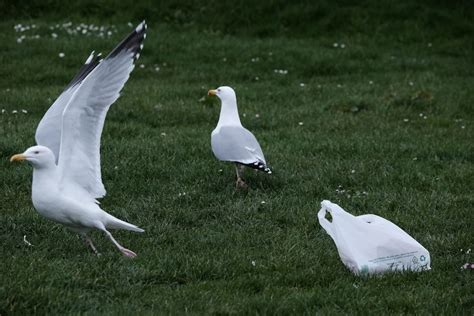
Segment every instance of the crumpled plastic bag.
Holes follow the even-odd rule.
[[[430,254],[423,246],[399,227],[391,222],[379,216],[370,214],[358,216],[354,216],[344,210],[340,206],[324,199],[321,203],[321,209],[318,213],[319,223],[331,237],[335,243],[340,257],[347,268],[357,275],[375,274],[393,271],[421,271],[430,270]],[[326,213],[330,213],[332,221],[326,220]]]

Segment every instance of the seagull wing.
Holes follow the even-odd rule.
[[[86,77],[75,91],[63,111],[62,118],[61,138],[58,165],[60,172],[60,189],[76,193],[86,193],[84,197],[88,196],[94,199],[103,197],[106,192],[101,178],[100,157],[100,141],[106,115],[109,108],[117,99],[134,66],[134,61],[139,57],[139,53],[143,47],[142,43],[146,35],[146,24],[143,22],[126,38],[103,60]]]
[[[100,56],[95,56],[93,51],[89,57],[76,75],[44,115],[37,128],[35,137],[37,144],[45,146],[52,150],[56,158],[56,163],[58,162],[61,138],[62,116],[64,109],[74,93],[79,87],[82,82],[89,74],[99,64]]]
[[[272,171],[266,166],[266,162],[261,147],[253,134],[242,126],[222,126],[217,132],[212,135],[211,140],[212,149],[214,154],[219,160],[237,162],[244,165],[267,172]]]

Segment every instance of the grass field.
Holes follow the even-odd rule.
[[[424,1],[418,4],[362,1],[359,5],[303,2],[286,5],[282,0],[256,4],[249,1],[236,2],[237,10],[228,2],[191,2],[181,8],[176,0],[155,6],[149,0],[129,7],[131,0],[112,8],[109,2],[81,1],[65,9],[59,1],[5,2],[0,25],[0,119],[0,315],[59,314],[420,314],[472,315],[474,311],[474,273],[460,267],[473,260],[474,150],[474,66],[474,9],[469,2]],[[141,18],[147,18],[149,30],[142,55],[119,100],[110,108],[102,138],[102,173],[108,194],[102,201],[103,209],[146,230],[144,234],[121,231],[115,233],[116,238],[139,255],[134,261],[123,257],[104,236],[98,232],[91,234],[103,256],[95,257],[77,236],[37,215],[31,203],[31,167],[26,164],[9,164],[8,158],[34,144],[36,124],[93,49],[107,53],[122,39]],[[432,271],[417,274],[411,273],[368,278],[354,277],[340,262],[334,243],[317,222],[316,214],[322,199],[332,200],[354,214],[377,213],[402,227],[432,253]],[[257,136],[274,172],[271,176],[246,172],[250,191],[234,191],[234,166],[215,160],[210,149],[210,134],[219,117],[219,101],[205,97],[208,89],[227,84],[236,88],[242,123]],[[82,34],[81,23],[107,27],[102,38],[97,30]],[[67,34],[67,29],[79,26],[81,34]],[[13,29],[20,23],[30,30]],[[24,235],[33,246],[23,243]]]

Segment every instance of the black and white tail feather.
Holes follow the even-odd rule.
[[[272,174],[272,170],[265,164],[265,162],[259,160],[253,163],[247,164],[239,163],[247,167],[264,172],[268,174]]]

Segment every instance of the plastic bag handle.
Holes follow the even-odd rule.
[[[321,208],[317,215],[319,220],[320,225],[323,227],[328,234],[329,235],[333,238],[334,238],[334,234],[333,227],[332,228],[333,223],[327,220],[325,216],[327,211],[328,212],[331,214],[334,222],[334,216],[332,216],[332,210],[326,206],[322,203]]]

